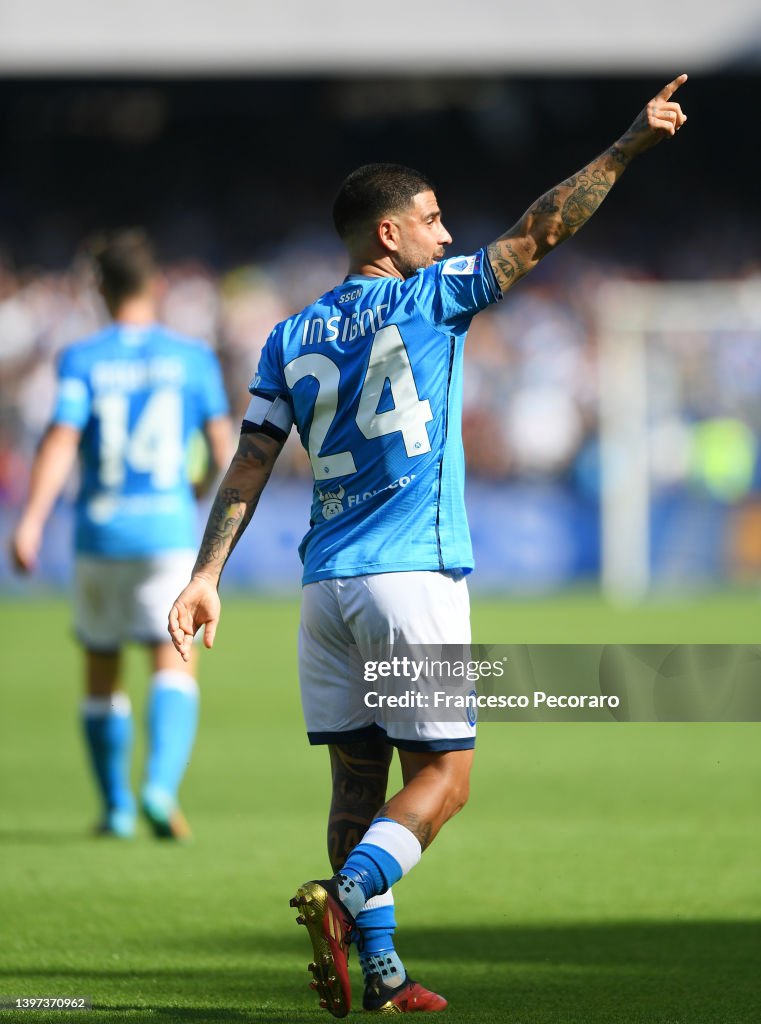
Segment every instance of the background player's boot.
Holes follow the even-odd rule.
[[[349,1013],[351,1002],[351,990],[348,969],[348,956],[351,932],[354,926],[354,920],[339,899],[336,885],[332,880],[309,881],[300,886],[296,894],[290,901],[291,906],[299,909],[298,923],[306,926],[313,948],[313,962],[308,966],[314,977],[310,985],[320,996],[320,1006],[326,1009],[335,1017],[344,1017]]]
[[[407,976],[403,984],[398,987],[391,987],[385,984],[379,974],[367,976],[363,997],[363,1009],[371,1013],[392,1014],[415,1012],[436,1012],[446,1008],[448,1002],[443,997],[427,989]]]
[[[171,839],[182,842],[186,842],[192,839],[192,833],[187,821],[179,807],[175,798],[169,793],[147,785],[143,790],[141,796],[141,804],[143,812],[155,836],[162,839]]]
[[[120,839],[132,839],[135,832],[135,812],[131,810],[118,808],[112,808],[106,812],[103,819],[95,828],[95,835],[102,837],[112,837]]]

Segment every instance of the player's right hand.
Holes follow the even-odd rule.
[[[210,649],[213,645],[215,634],[221,611],[221,604],[216,587],[213,583],[200,577],[193,577],[188,585],[177,598],[169,614],[168,629],[173,644],[185,662],[190,661],[193,639],[200,628],[204,626],[204,646]]]
[[[16,570],[23,573],[30,573],[36,568],[42,537],[42,531],[34,524],[22,519],[18,524],[11,539],[10,548],[11,561]]]

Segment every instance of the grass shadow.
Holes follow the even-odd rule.
[[[759,1024],[758,960],[761,949],[761,921],[596,923],[563,925],[425,928],[405,927],[399,934],[399,949],[416,977],[439,990],[451,1000],[446,1019],[451,1023],[504,1021],[508,1024]],[[26,991],[33,981],[37,992],[67,990],[102,992],[112,988],[114,1000],[87,1017],[92,1022],[149,1019],[192,1023],[198,1021],[270,1024],[322,1018],[306,989],[307,943],[294,943],[292,935],[241,931],[231,934],[219,929],[178,936],[172,952],[198,965],[192,969],[73,968],[65,966],[15,971],[7,965],[0,971],[1,987],[8,991],[16,979]],[[217,968],[203,959],[212,956],[222,963]],[[264,954],[268,967],[259,967]]]

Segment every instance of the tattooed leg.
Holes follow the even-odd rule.
[[[333,794],[328,827],[328,849],[333,871],[340,871],[349,855],[360,842],[385,801],[389,769],[394,749],[381,737],[367,742],[330,746]],[[395,948],[394,937],[396,922],[393,892],[389,889],[381,896],[377,896],[356,913],[354,940],[365,985],[364,1003],[370,998],[373,1007],[379,999],[381,981],[395,992],[403,985],[407,977],[406,969]]]
[[[332,869],[338,872],[351,851],[360,841],[385,800],[389,768],[394,749],[381,737],[369,741],[329,746],[330,754],[333,792],[328,824],[328,852]]]
[[[422,853],[433,840],[444,823],[462,808],[467,799],[469,774],[473,755],[472,750],[431,753],[415,753],[399,750],[405,786],[381,808],[359,845],[354,847],[334,879],[338,897],[354,919],[372,897],[384,894],[418,862]]]

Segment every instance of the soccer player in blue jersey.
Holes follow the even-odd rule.
[[[250,519],[284,441],[294,422],[311,460],[315,481],[309,530],[299,549],[305,567],[298,665],[309,742],[329,745],[333,786],[327,841],[334,877],[302,884],[292,901],[312,940],[314,961],[310,966],[322,1006],[339,1018],[350,1012],[347,948],[356,939],[365,983],[363,1007],[377,1013],[443,1010],[446,1000],[410,979],[394,947],[393,885],[415,865],[442,827],[466,802],[474,742],[472,722],[398,721],[383,708],[367,707],[362,679],[352,676],[352,649],[365,658],[388,656],[402,644],[468,644],[470,633],[466,575],[474,568],[463,498],[464,464],[460,425],[463,345],[472,316],[498,300],[548,253],[587,222],[634,157],[679,129],[686,119],[672,95],[687,78],[681,75],[662,89],[618,141],[578,173],[542,195],[502,237],[472,255],[445,258],[450,241],[431,182],[419,173],[397,165],[377,164],[359,168],[344,181],[334,205],[334,223],[349,252],[349,274],[343,282],[273,330],[263,350],[237,452],[215,500],[191,580],[170,611],[170,633],[182,656],[189,656],[193,637],[203,624],[205,646],[212,646],[221,608],[216,588],[226,560]],[[404,788],[386,801],[388,767],[394,746],[401,760]]]
[[[12,540],[12,556],[18,569],[29,573],[36,564],[46,520],[80,453],[81,483],[76,505],[75,628],[85,652],[86,695],[82,705],[84,735],[103,806],[99,832],[129,838],[135,830],[136,804],[130,780],[133,723],[130,699],[121,687],[121,648],[128,640],[147,645],[150,658],[147,761],[141,796],[141,806],[156,836],[186,840],[191,834],[178,805],[178,790],[190,757],[196,730],[199,700],[193,658],[181,659],[166,636],[166,608],[192,566],[195,544],[195,494],[189,478],[189,445],[199,430],[205,432],[209,448],[208,472],[195,491],[211,485],[229,460],[231,435],[227,401],[217,358],[206,344],[177,335],[156,323],[158,278],[149,239],[138,229],[106,235],[93,247],[94,268],[112,321],[104,330],[67,348],[60,359],[58,396],[52,420],[33,462],[29,495]]]

